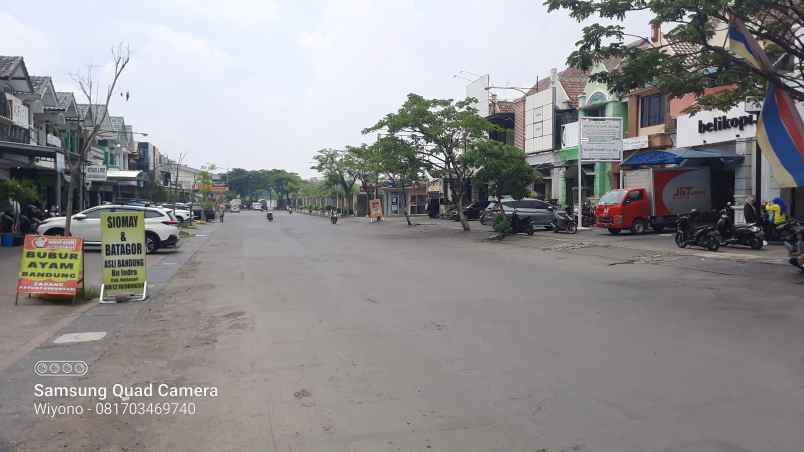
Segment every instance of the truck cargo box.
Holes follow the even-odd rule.
[[[711,186],[710,171],[708,167],[700,167],[698,168],[651,168],[628,171],[624,173],[624,188],[645,188],[651,201],[651,214],[655,217],[675,216],[685,214],[694,209],[701,211],[711,210]]]

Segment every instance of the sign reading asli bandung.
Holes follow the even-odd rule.
[[[26,235],[21,260],[17,289],[17,293],[40,294],[74,296],[78,293],[83,277],[83,241],[79,238],[72,237],[50,236]]]
[[[110,212],[101,214],[102,250],[104,295],[120,295],[143,294],[146,276],[145,256],[146,252],[144,218],[144,212],[125,211],[123,212]]]

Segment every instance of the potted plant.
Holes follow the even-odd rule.
[[[4,230],[2,240],[3,246],[17,246],[21,244],[23,235],[20,219],[23,206],[27,203],[34,201],[38,198],[38,191],[35,185],[30,181],[11,179],[0,180],[0,200],[7,201],[8,207],[3,214],[11,217],[9,230]]]

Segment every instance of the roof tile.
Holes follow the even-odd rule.
[[[20,56],[4,56],[0,55],[0,78],[6,78],[11,76],[19,63],[24,59]]]

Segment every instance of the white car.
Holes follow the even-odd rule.
[[[101,226],[100,221],[101,213],[106,212],[135,211],[143,211],[145,218],[146,251],[151,254],[161,248],[178,247],[179,243],[179,234],[176,220],[170,213],[157,208],[123,205],[102,205],[87,209],[72,216],[71,227],[72,235],[83,239],[86,245],[101,245]],[[39,235],[64,235],[66,217],[53,217],[43,221],[36,230]]]
[[[192,218],[192,213],[188,210],[182,209],[177,206],[175,210],[175,214],[176,220],[180,223],[189,222]],[[159,208],[162,210],[174,213],[173,207],[165,205],[163,205]]]

